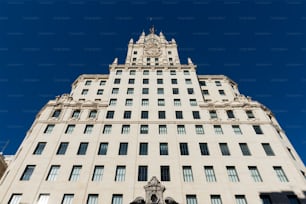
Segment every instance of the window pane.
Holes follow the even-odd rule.
[[[107,154],[108,144],[109,143],[100,143],[98,154],[99,155],[106,155]]]
[[[58,165],[52,165],[50,169],[46,180],[49,181],[55,181],[59,172],[60,166]]]
[[[62,202],[62,204],[73,204],[73,200],[74,196],[73,194],[64,194]]]
[[[126,170],[125,166],[117,166],[116,171],[115,181],[124,181],[125,179],[125,174]]]
[[[289,181],[286,175],[285,174],[285,173],[282,168],[282,167],[275,166],[273,167],[276,174],[278,178],[281,182],[289,182]]]
[[[216,179],[214,171],[213,166],[204,166],[204,170],[207,183],[208,182],[216,182]]]
[[[267,156],[274,156],[275,155],[269,143],[262,143],[263,148]]]
[[[104,170],[104,166],[95,166],[92,178],[92,181],[101,181],[103,176]]]
[[[161,181],[170,181],[170,171],[169,166],[161,166]]]
[[[84,130],[84,134],[91,134],[93,130],[93,125],[86,125]]]
[[[193,175],[191,166],[183,166],[183,178],[185,182],[193,182]]]
[[[207,143],[199,143],[201,154],[202,155],[209,155],[209,151]]]
[[[214,125],[214,128],[215,134],[219,134],[217,135],[223,134],[223,131],[220,125]]]
[[[246,199],[244,195],[235,195],[236,204],[247,204],[247,203]]]
[[[79,148],[77,154],[78,155],[85,155],[87,150],[88,144],[89,143],[80,143]]]
[[[180,151],[181,155],[189,155],[188,146],[188,144],[186,143],[180,143]]]
[[[228,176],[230,181],[233,182],[239,182],[239,178],[236,170],[235,167],[231,166],[228,166],[226,167]]]
[[[117,154],[122,155],[127,155],[128,147],[128,143],[120,143],[119,149],[119,153]]]
[[[112,125],[104,125],[103,134],[110,134],[112,129]]]
[[[119,195],[115,194],[114,196],[113,194],[112,200],[112,204],[123,204],[123,200],[122,195]]]
[[[167,134],[167,126],[165,125],[159,125],[159,134]]]
[[[138,169],[138,181],[147,181],[147,170],[148,170],[147,166],[139,166]]]
[[[197,204],[197,200],[196,195],[186,195],[186,204]]]
[[[236,135],[241,135],[242,133],[241,129],[240,129],[239,125],[232,125],[233,130]]]
[[[47,125],[44,131],[45,134],[50,134],[54,128],[55,125],[51,124]]]
[[[122,128],[121,133],[124,134],[129,134],[130,130],[130,125],[122,125]]]
[[[239,143],[239,145],[243,155],[246,156],[250,156],[251,154],[249,149],[246,143]]]
[[[70,125],[72,124],[68,125],[66,129],[65,134],[72,134],[74,130],[75,126],[76,125]]]
[[[31,177],[35,168],[35,165],[27,165],[23,173],[21,178],[20,179],[20,180],[24,180],[25,181],[30,180]]]
[[[38,200],[37,204],[47,204],[49,199],[49,194],[40,194]]]
[[[185,127],[184,125],[177,125],[177,133],[180,134],[186,134]]]
[[[33,154],[37,155],[41,155],[46,145],[46,142],[39,142],[36,147],[33,153]]]
[[[196,134],[204,134],[204,130],[203,125],[195,125]]]
[[[211,195],[211,204],[222,204],[222,201],[220,195]]]
[[[263,134],[263,133],[260,126],[256,125],[253,125],[253,128],[256,134]]]
[[[228,149],[227,143],[219,143],[220,148],[222,155],[227,156],[229,156],[230,155],[229,148]]]
[[[253,178],[254,182],[262,182],[262,179],[258,170],[256,166],[250,166],[248,167],[252,178]]]
[[[89,194],[87,200],[87,204],[98,204],[98,195],[96,194]]]
[[[168,144],[166,143],[160,143],[160,155],[168,155]]]
[[[139,155],[148,155],[148,143],[140,143],[139,151]]]
[[[70,176],[69,181],[78,181],[80,174],[82,166],[73,166]]]
[[[148,134],[148,125],[141,125],[140,128],[140,133],[143,134]]]
[[[68,144],[68,142],[62,142],[62,144],[61,142],[57,151],[57,155],[64,155],[65,154],[68,147],[69,142]]]
[[[13,194],[10,199],[8,204],[19,204],[22,196],[22,194]]]
[[[265,195],[260,195],[261,203],[264,204],[272,204],[270,197],[271,196]]]

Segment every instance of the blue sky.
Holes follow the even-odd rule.
[[[143,30],[147,32],[153,23],[158,32],[162,30],[168,40],[175,38],[179,47],[181,62],[186,63],[189,56],[198,66],[197,74],[225,74],[238,83],[240,92],[262,103],[272,110],[305,164],[306,158],[306,102],[305,98],[306,92],[306,2],[301,0],[291,1],[256,0],[252,1],[176,1],[172,0],[162,1],[121,1],[47,0],[0,0],[0,88],[1,92],[0,109],[0,152],[3,148],[6,141],[10,141],[3,154],[14,154],[34,120],[37,113],[48,101],[61,94],[70,92],[71,85],[78,75],[86,73],[108,73],[108,65],[118,56],[120,64],[124,62],[128,42],[130,38],[136,39]]]

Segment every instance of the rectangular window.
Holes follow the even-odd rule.
[[[204,130],[203,125],[195,125],[195,128],[196,134],[204,134]]]
[[[86,125],[84,130],[84,134],[91,134],[93,130],[93,125]]]
[[[142,88],[142,94],[149,94],[149,88]]]
[[[197,200],[196,195],[186,195],[186,204],[197,204],[198,203]]]
[[[191,79],[185,79],[185,83],[188,84],[192,84],[192,83]]]
[[[130,119],[131,117],[131,113],[133,112],[129,111],[124,111],[124,115],[123,118],[126,119]]]
[[[22,194],[12,194],[12,195],[8,203],[9,204],[19,204],[22,196]]]
[[[34,171],[35,167],[35,165],[27,165],[20,179],[21,180],[26,181],[30,180],[31,177]]]
[[[135,75],[136,74],[136,70],[130,70],[129,74],[131,75]]]
[[[119,194],[114,194],[112,197],[112,204],[123,204],[123,196]]]
[[[185,70],[183,71],[184,75],[190,75],[190,74],[189,70]]]
[[[250,119],[255,118],[254,114],[253,114],[252,110],[246,110],[247,117]]]
[[[227,156],[231,155],[230,154],[229,147],[228,149],[227,143],[219,143],[220,148],[222,155]]]
[[[197,106],[197,102],[196,99],[189,99],[191,107],[192,106]]]
[[[183,119],[183,112],[181,111],[175,111],[176,117],[176,119]]]
[[[127,91],[128,96],[129,95],[134,94],[134,88],[128,88]]]
[[[130,132],[130,125],[122,125],[121,135],[122,134],[129,134]]]
[[[57,110],[55,110],[52,115],[53,118],[58,118],[61,112],[61,110],[59,109]]]
[[[66,151],[68,147],[68,144],[70,143],[66,142],[61,142],[57,151],[57,155],[65,155]]]
[[[247,143],[239,143],[240,148],[243,155],[246,156],[250,156],[251,154],[251,153],[248,147]]]
[[[88,144],[89,143],[80,143],[78,150],[77,155],[85,155],[87,150]]]
[[[166,112],[164,111],[158,111],[158,118],[161,119],[165,119],[166,117]]]
[[[176,75],[176,70],[170,70],[170,75]],[[169,58],[169,60],[172,61],[172,59],[173,58]],[[170,59],[171,59],[171,60],[170,60]]]
[[[109,119],[113,119],[114,117],[114,111],[107,111],[106,118]]]
[[[187,88],[187,93],[190,94],[194,94],[194,92],[193,88]]]
[[[172,88],[172,93],[176,95],[179,94],[179,89],[177,88]]]
[[[116,75],[122,75],[122,70],[117,70],[116,73]]]
[[[261,203],[264,204],[272,204],[272,202],[269,195],[260,195]]]
[[[74,130],[75,126],[75,125],[70,124],[68,125],[67,126],[67,127],[65,131],[65,134],[72,134]]]
[[[199,111],[192,111],[193,117],[195,119],[200,119],[200,115]]]
[[[141,119],[148,119],[149,113],[148,111],[141,111]]]
[[[174,106],[181,106],[181,100],[179,99],[174,99]]]
[[[162,166],[160,167],[161,173],[161,181],[170,181],[170,167],[168,166]]]
[[[102,179],[104,171],[104,166],[95,166],[94,169],[92,179],[92,181],[102,181]]]
[[[227,110],[226,112],[229,119],[235,118],[234,112],[231,110]]]
[[[149,75],[149,70],[143,70],[143,75]]]
[[[145,106],[149,106],[149,99],[142,99],[142,104],[140,105]]]
[[[253,178],[254,182],[262,182],[262,179],[258,170],[256,166],[250,166],[248,167],[251,177]]]
[[[161,70],[157,70],[156,73],[158,75],[162,75],[163,73],[163,71]]]
[[[171,79],[171,84],[177,84],[177,82],[178,84],[177,79]]]
[[[218,90],[219,94],[221,95],[225,95],[225,94],[224,90]]]
[[[147,79],[143,79],[143,84],[149,84],[149,79],[145,78]]]
[[[244,195],[235,195],[236,204],[247,204],[247,203],[246,199]]]
[[[95,110],[91,110],[89,114],[89,118],[92,118],[90,119],[96,118],[97,114],[97,111]]]
[[[163,84],[163,79],[157,79],[157,84]]]
[[[168,143],[160,143],[160,155],[168,155]]]
[[[193,182],[193,175],[191,166],[183,166],[183,178],[184,182]]]
[[[46,142],[39,142],[36,147],[33,153],[35,155],[41,155],[42,154],[44,149],[46,145]]]
[[[120,143],[119,147],[119,151],[118,155],[127,155],[128,147],[128,143]]]
[[[74,119],[78,119],[80,115],[80,110],[74,110],[71,117]]]
[[[118,94],[119,92],[119,88],[113,88],[112,90],[112,94]]]
[[[300,204],[300,202],[296,195],[287,195],[287,197],[289,201],[290,204]]]
[[[274,166],[273,168],[279,180],[279,181],[284,182],[289,182],[289,181],[286,175],[285,174],[285,173],[282,168],[283,167],[278,166]]]
[[[183,155],[189,155],[188,144],[186,143],[181,143],[179,144],[180,146],[180,154]]]
[[[128,80],[128,84],[134,84],[135,83],[135,79],[133,78],[131,78]]]
[[[209,91],[207,90],[202,90],[202,94],[205,95],[209,95]]]
[[[261,127],[258,125],[253,125],[253,128],[256,134],[263,134]]]
[[[48,181],[55,181],[59,173],[60,166],[58,165],[52,165],[50,168],[48,175],[46,179]]]
[[[234,166],[228,166],[226,167],[228,176],[230,181],[233,182],[239,182],[239,178],[236,170]]]
[[[215,119],[218,118],[217,114],[215,110],[211,110],[209,111],[210,117],[211,119]]]
[[[138,166],[138,181],[147,181],[148,167],[146,166]]]
[[[63,196],[62,203],[60,204],[73,204],[73,202],[74,194],[64,194]]]
[[[132,106],[133,104],[133,99],[126,99],[125,102],[125,106]]]
[[[215,81],[216,86],[221,86],[221,82],[219,81]]]
[[[287,149],[289,153],[292,158],[292,159],[296,160],[293,154],[293,153],[290,148],[287,147]]]
[[[101,86],[106,84],[106,81],[102,80],[101,80],[99,85]]]
[[[185,127],[184,125],[177,125],[177,133],[180,134],[186,134]]]
[[[126,167],[124,166],[117,166],[116,168],[116,172],[115,181],[125,181],[125,179]]]
[[[216,182],[216,178],[215,173],[213,167],[214,166],[204,166],[204,171],[207,183],[208,182]]]
[[[103,132],[103,134],[110,134],[112,129],[112,125],[104,125]]]
[[[213,195],[209,196],[211,197],[211,204],[222,204],[221,196],[219,195]]]
[[[87,199],[87,203],[85,204],[98,204],[98,194],[89,194]]]
[[[157,94],[159,95],[163,95],[164,93],[164,89],[162,88],[157,88]]]
[[[109,104],[109,106],[115,106],[117,103],[117,99],[110,99]]]
[[[69,179],[69,181],[78,181],[79,177],[80,177],[80,173],[82,168],[82,166],[80,166],[74,165],[71,172]]]
[[[103,89],[98,89],[97,91],[97,95],[102,95],[104,91]]]
[[[121,81],[119,78],[115,78],[114,80],[114,84],[120,84],[120,80]]]
[[[199,81],[200,86],[206,86],[206,81]]]
[[[81,93],[81,95],[87,95],[88,93],[88,89],[83,89]]]
[[[50,134],[53,130],[55,125],[54,124],[51,124],[47,125],[44,131],[45,134]]]
[[[238,135],[242,135],[242,132],[239,126],[240,125],[232,125],[232,128],[235,134]]]
[[[139,155],[148,155],[148,143],[140,143],[139,148]]]
[[[209,155],[209,151],[207,143],[199,143],[199,144],[201,155]]]
[[[275,155],[269,143],[262,143],[262,146],[267,156],[275,156]]]
[[[158,99],[158,106],[165,106],[165,100],[163,99]]]
[[[167,126],[165,125],[159,125],[159,134],[167,134]]]
[[[140,134],[148,134],[149,128],[148,130],[148,125],[141,125],[140,128]]]
[[[98,155],[106,155],[107,153],[108,147],[108,143],[100,143],[99,150],[98,151]]]
[[[37,204],[47,204],[50,196],[49,194],[40,194],[38,199]]]
[[[213,128],[214,126],[214,130],[215,134],[219,134],[217,135],[223,134],[223,131],[221,125],[214,125]]]

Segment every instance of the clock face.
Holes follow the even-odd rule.
[[[151,38],[147,40],[146,41],[144,46],[145,52],[148,56],[159,56],[161,54],[161,50],[159,44],[157,40],[153,38]]]

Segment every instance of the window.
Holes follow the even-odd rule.
[[[231,110],[227,110],[226,112],[229,119],[234,118],[235,118],[234,112]]]
[[[71,117],[74,119],[78,119],[80,115],[80,110],[74,110]]]
[[[166,117],[166,112],[164,111],[158,111],[158,118],[161,119],[165,119]]]
[[[196,134],[204,134],[204,130],[203,125],[195,125],[195,128]]]
[[[115,106],[117,103],[117,99],[110,99],[109,105],[111,106]]]
[[[116,73],[116,75],[121,75],[122,74],[122,70],[117,70]]]
[[[98,155],[106,155],[107,154],[108,144],[109,143],[100,143],[99,150],[98,151]]]
[[[148,116],[149,112],[147,111],[141,111],[141,119],[148,119]]]
[[[146,166],[139,166],[138,169],[138,181],[147,181],[147,179],[148,167]]]
[[[285,174],[285,173],[282,168],[283,167],[278,166],[274,166],[273,168],[278,178],[281,182],[289,182],[289,181],[286,175]]]
[[[253,128],[256,134],[263,134],[263,133],[260,126],[258,125],[253,125]]]
[[[251,154],[251,153],[248,147],[247,143],[239,143],[240,148],[243,155],[246,156],[250,156]]]
[[[177,84],[177,79],[171,79],[171,84]]]
[[[35,168],[35,165],[27,165],[20,179],[21,180],[26,181],[30,180],[31,177]]]
[[[12,195],[8,203],[9,204],[19,204],[22,196],[22,194],[12,194]]]
[[[160,167],[161,171],[161,181],[170,181],[170,167],[168,166],[162,166]]]
[[[113,88],[112,90],[112,94],[118,94],[119,92],[119,88]]]
[[[179,94],[179,89],[177,88],[173,88],[172,91],[172,93],[176,95]]]
[[[179,99],[174,99],[174,106],[181,106],[181,100]]]
[[[137,51],[134,51],[133,54],[137,54]]]
[[[148,155],[148,143],[140,143],[139,148],[139,155]]]
[[[116,168],[116,172],[115,181],[123,181],[125,180],[125,176],[126,168],[125,166],[117,166]]]
[[[255,118],[254,114],[253,114],[252,110],[246,110],[247,117],[250,119]]]
[[[62,201],[62,203],[60,204],[72,204],[73,202],[74,194],[64,194]]]
[[[130,119],[131,117],[131,111],[124,111],[124,115],[123,118],[126,119]]]
[[[202,94],[205,95],[209,95],[209,91],[207,90],[202,90]]]
[[[94,169],[92,179],[92,181],[101,181],[103,176],[104,170],[104,166],[95,166]]]
[[[69,181],[78,181],[79,177],[80,177],[80,173],[82,168],[82,166],[78,166],[74,165],[71,172],[69,179]]]
[[[159,134],[167,134],[167,126],[165,125],[159,125]]]
[[[183,115],[182,111],[175,111],[176,117],[176,119],[183,119]]]
[[[229,148],[228,149],[227,143],[219,143],[220,148],[222,155],[227,156],[229,156],[230,155]]]
[[[225,94],[224,90],[218,90],[219,94],[221,95],[225,95]]]
[[[185,127],[184,125],[177,125],[177,133],[180,134],[186,134]]]
[[[73,130],[74,132],[75,125],[69,124],[71,125],[68,125],[65,131],[65,134],[72,134]]]
[[[222,204],[222,201],[220,195],[211,195],[211,204]]]
[[[162,73],[162,70],[158,70],[156,71],[157,75],[162,75],[163,71]]]
[[[127,91],[128,96],[129,95],[134,94],[134,88],[128,88]]]
[[[211,110],[209,111],[210,117],[211,119],[215,119],[218,118],[217,114],[215,110]]]
[[[134,84],[135,83],[135,79],[133,78],[131,78],[128,80],[128,84]]]
[[[272,204],[272,202],[269,195],[260,195],[260,197],[262,204]]]
[[[242,133],[241,129],[240,129],[239,125],[232,125],[232,128],[235,134],[237,135],[241,135]]]
[[[158,99],[158,106],[165,106],[165,100],[163,99]]]
[[[122,125],[121,135],[122,134],[129,134],[130,130],[130,125]]]
[[[206,86],[206,82],[204,81],[199,81],[200,86]]]
[[[157,84],[163,84],[163,79],[157,79]]]
[[[131,75],[135,75],[136,74],[136,70],[130,70],[129,74]]]
[[[59,165],[52,165],[50,168],[48,175],[46,179],[48,181],[55,181],[58,175],[60,167]]]
[[[164,94],[164,89],[162,88],[157,88],[157,94],[161,95]]]
[[[142,106],[149,106],[149,99],[142,99]]]
[[[236,204],[247,204],[247,203],[246,199],[244,195],[235,195]]]
[[[189,155],[188,146],[188,144],[186,143],[182,143],[178,144],[180,145],[180,154],[183,155]]]
[[[221,86],[221,82],[219,81],[215,81],[215,85],[217,86]]]
[[[195,119],[200,119],[200,115],[199,111],[192,111],[193,117]]]
[[[84,130],[84,134],[91,134],[93,130],[93,125],[86,125]]]
[[[176,71],[174,70],[170,70],[170,75],[176,75]],[[173,58],[169,58],[169,60],[172,61],[172,59]],[[170,59],[171,59],[171,60],[170,60]]]
[[[287,147],[287,149],[289,153],[292,158],[292,159],[296,160],[290,148]]]
[[[143,75],[149,75],[149,70],[143,70]]]
[[[95,110],[91,110],[89,114],[89,118],[92,118],[90,119],[96,118],[97,114],[97,111]]]
[[[106,83],[106,81],[102,80],[100,82],[100,86],[103,85],[107,84]]]
[[[274,156],[275,155],[269,143],[262,143],[262,146],[267,156]]]
[[[133,99],[126,99],[125,102],[125,106],[132,106],[133,104]]]
[[[228,176],[230,181],[233,182],[239,182],[239,178],[236,170],[234,166],[228,166],[226,167]]]
[[[83,89],[81,93],[81,95],[87,95],[88,93],[88,89]]]
[[[193,182],[193,175],[191,166],[183,166],[183,178],[184,182]]]
[[[54,128],[55,125],[51,124],[47,125],[44,131],[45,134],[50,134]]]
[[[196,195],[186,195],[186,204],[197,204],[197,200]]]
[[[114,84],[120,84],[121,80],[119,78],[115,78],[114,80]]]
[[[128,143],[120,143],[119,147],[119,151],[118,155],[127,155],[128,147]]]
[[[168,143],[160,143],[160,155],[168,155]]]
[[[52,115],[53,118],[58,118],[61,112],[61,110],[55,110]]]
[[[37,204],[47,204],[48,203],[49,197],[51,195],[47,194],[40,194],[38,199]]]
[[[122,195],[116,194],[115,193],[112,197],[112,204],[123,204],[123,200]]]
[[[98,204],[98,194],[89,194],[87,199],[87,203],[85,204]]]
[[[147,79],[143,79],[143,84],[149,84],[149,79],[145,78]]]
[[[300,204],[300,202],[297,197],[296,195],[287,195],[287,197],[289,201],[290,204]]]
[[[189,102],[190,100],[190,105],[193,106],[197,106],[197,102],[196,99],[190,99]]]
[[[148,131],[148,125],[141,125],[140,128],[140,134],[148,134],[149,129]]]
[[[149,94],[149,88],[142,88],[142,94]]]
[[[97,91],[97,95],[102,95],[104,91],[103,89],[98,89]]]
[[[223,131],[221,125],[216,125],[212,126],[214,127],[215,134],[219,134],[217,135],[223,134]]]
[[[88,144],[89,143],[80,143],[79,148],[77,154],[78,155],[85,155],[87,150]]]
[[[110,134],[112,129],[112,125],[104,125],[103,132],[103,134]]]
[[[46,145],[46,142],[39,142],[36,147],[33,153],[35,155],[41,155],[42,154],[44,149]]]
[[[207,183],[208,182],[216,182],[216,178],[215,173],[213,167],[214,166],[204,166],[204,171]]]
[[[66,142],[61,142],[57,151],[57,155],[64,155],[65,154],[68,147],[68,144],[70,143]]]
[[[187,88],[187,93],[189,94],[193,94],[194,92],[193,88]]]
[[[192,83],[191,79],[185,79],[185,83],[188,84],[192,84]]]
[[[201,155],[209,155],[209,151],[207,143],[199,143],[199,144]]]
[[[107,111],[106,117],[107,119],[111,119],[114,118],[114,111]]]
[[[253,178],[254,182],[262,182],[262,179],[258,170],[256,166],[249,166],[248,168],[250,172],[251,177]]]

